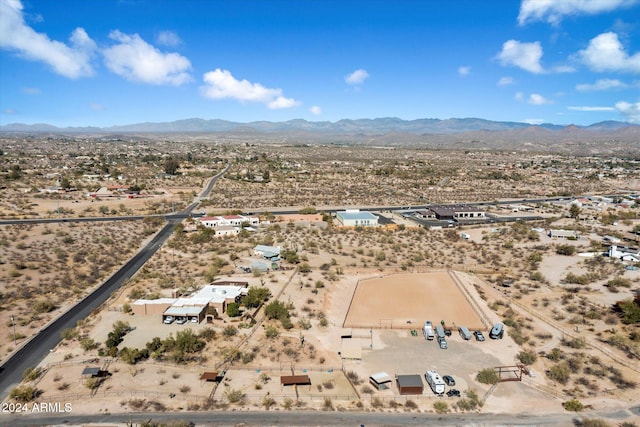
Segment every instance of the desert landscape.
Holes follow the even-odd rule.
[[[640,351],[638,324],[633,307],[640,271],[631,263],[602,256],[612,239],[637,246],[638,221],[633,196],[639,178],[631,160],[618,163],[614,173],[598,173],[605,161],[596,157],[587,159],[547,155],[524,158],[500,152],[453,153],[317,146],[302,148],[286,146],[202,143],[200,152],[187,144],[171,144],[173,154],[143,161],[145,147],[163,150],[153,141],[109,146],[107,153],[80,160],[59,155],[47,156],[46,166],[27,168],[28,156],[42,159],[39,149],[18,155],[16,141],[3,139],[5,179],[2,216],[6,219],[69,219],[56,223],[1,224],[3,253],[0,267],[2,296],[0,351],[5,360],[42,327],[93,289],[149,239],[164,222],[162,214],[180,211],[228,161],[232,166],[197,210],[213,216],[251,212],[260,217],[261,225],[232,236],[215,237],[193,217],[185,219],[165,245],[102,308],[62,335],[62,341],[41,364],[24,373],[24,383],[12,392],[10,401],[71,402],[74,413],[114,413],[132,411],[311,410],[440,413],[456,412],[529,413],[543,409],[552,412],[578,411],[587,417],[622,411],[625,423],[636,423],[640,414],[630,411],[636,404]],[[215,312],[210,321],[164,324],[160,315],[134,315],[130,307],[138,300],[155,300],[194,293],[206,283],[244,281],[253,297],[238,300],[237,311]],[[484,201],[487,218],[503,218],[504,222],[486,221],[449,227],[425,227],[410,214],[436,200],[440,204]],[[429,368],[454,377],[462,397],[433,395],[426,381],[423,394],[401,395],[394,381],[387,390],[376,390],[368,378],[375,373],[422,376]],[[399,206],[381,213],[390,223],[376,228],[339,226],[329,207]],[[134,159],[116,165],[125,194],[92,196],[100,188],[113,187],[111,175],[85,178],[81,166],[93,172],[103,155],[117,158],[117,150],[139,153]],[[445,351],[422,336],[421,325],[428,319],[454,329]],[[265,260],[253,252],[257,244],[281,248],[280,261],[264,270],[254,267]],[[484,334],[486,341],[464,341],[455,328],[463,324]],[[505,324],[504,339],[488,338],[493,323]],[[84,223],[73,220],[96,216],[113,217],[112,221]],[[551,229],[575,232],[572,238],[549,237]],[[511,201],[555,196],[555,201],[528,203]],[[304,376],[304,383],[288,385],[283,377]],[[176,175],[164,176],[172,158],[177,163]],[[78,160],[72,176],[59,167]],[[20,165],[20,176],[10,181],[6,175]],[[65,180],[54,193],[39,190]],[[289,217],[277,211],[293,209],[301,214]],[[128,215],[144,215],[144,219],[119,219]],[[516,375],[520,381],[496,382]],[[614,200],[600,195],[622,193]],[[96,153],[108,147],[96,142]],[[548,167],[564,169],[550,175]]]

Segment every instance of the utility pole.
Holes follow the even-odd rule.
[[[13,330],[13,334],[14,346],[16,346],[16,335],[15,322],[13,314],[10,318],[12,323]]]

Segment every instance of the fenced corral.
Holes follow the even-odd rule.
[[[420,329],[427,318],[435,324],[444,321],[447,327],[466,326],[471,329],[486,329],[486,321],[480,309],[472,305],[471,297],[465,294],[450,272],[445,270],[439,270],[426,273],[409,273],[393,275],[359,281],[351,301],[343,326],[348,328],[403,329]]]

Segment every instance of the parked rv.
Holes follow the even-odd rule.
[[[427,320],[423,328],[423,334],[426,340],[433,340],[435,336],[433,328],[431,321]]]
[[[503,337],[504,332],[504,328],[503,324],[499,323],[498,323],[494,325],[489,334],[490,339],[502,339]]]
[[[471,334],[469,330],[464,326],[460,326],[458,330],[460,336],[465,340],[470,340],[471,338]]]
[[[430,386],[432,390],[435,394],[443,394],[445,391],[445,383],[438,373],[437,371],[425,371],[425,378],[427,382]]]

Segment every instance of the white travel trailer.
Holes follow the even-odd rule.
[[[423,334],[426,340],[433,340],[435,336],[433,328],[431,321],[427,320],[423,328]]]
[[[430,386],[432,390],[435,394],[443,394],[445,391],[445,383],[437,371],[425,371],[425,378],[427,382]]]

